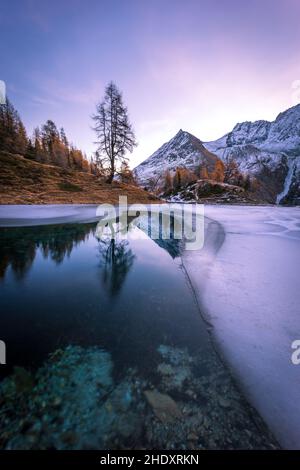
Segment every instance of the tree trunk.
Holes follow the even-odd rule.
[[[111,172],[106,181],[107,183],[111,184],[113,180],[114,176],[114,173]]]

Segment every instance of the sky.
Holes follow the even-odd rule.
[[[231,130],[237,122],[260,119],[274,120],[278,113],[300,102],[300,0],[163,0],[0,0],[0,79],[5,81],[8,95],[20,114],[29,133],[48,119],[54,120],[58,127],[63,126],[70,140],[89,155],[96,150],[91,118],[97,102],[101,101],[107,83],[112,79],[122,91],[139,144],[131,156],[132,167],[145,159],[160,146],[174,136],[179,129],[187,130],[204,141],[215,140]]]

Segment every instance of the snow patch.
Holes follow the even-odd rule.
[[[278,204],[286,197],[289,192],[290,187],[293,179],[295,164],[294,166],[294,161],[290,160],[289,159],[288,166],[288,170],[286,178],[284,183],[284,187],[281,193],[278,194],[276,199],[276,203]]]

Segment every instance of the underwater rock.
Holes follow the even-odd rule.
[[[260,420],[247,405],[223,365],[213,353],[208,357],[201,354],[191,356],[187,350],[161,344],[158,351],[163,360],[153,363],[154,376],[147,374],[147,380],[139,370],[134,368],[124,369],[120,375],[114,374],[111,354],[96,347],[69,346],[52,353],[47,361],[32,375],[24,369],[17,370],[0,383],[0,444],[3,449],[92,449],[197,449],[210,448],[229,449],[276,448],[277,443],[264,427]]]
[[[158,351],[164,359],[171,363],[173,365],[181,365],[186,364],[190,362],[192,362],[192,360],[185,349],[181,349],[173,347],[166,345],[160,345],[158,349]]]
[[[195,434],[194,433],[190,433],[187,437],[188,441],[196,441],[198,440],[198,436]]]
[[[116,416],[115,410],[107,411],[103,406],[108,395],[112,392],[114,385],[112,377],[112,363],[110,355],[106,352],[96,348],[89,348],[85,349],[78,346],[69,346],[64,350],[51,356],[49,360],[36,372],[34,388],[28,374],[22,370],[17,373],[18,384],[14,396],[6,397],[7,415],[2,418],[9,419],[13,432],[9,437],[5,448],[12,449],[49,448],[64,449],[77,449],[95,446],[99,449],[103,444],[102,434],[109,434],[109,430],[113,428],[112,423]],[[18,413],[22,413],[23,408],[29,420],[36,421],[36,416],[42,416],[43,429],[37,430],[36,425],[21,433],[19,427],[22,422],[18,417]],[[0,384],[3,391],[12,389],[11,383],[16,384],[16,373]],[[24,383],[27,389],[31,385],[30,394],[24,403]],[[22,403],[22,406],[15,407],[17,403]],[[22,385],[20,389],[19,381]]]
[[[181,389],[186,382],[190,379],[191,375],[191,369],[190,367],[193,361],[186,350],[181,350],[181,349],[168,346],[164,345],[159,345],[158,351],[166,362],[159,364],[157,369],[160,374],[164,376],[164,384],[167,389]]]
[[[218,402],[221,407],[226,408],[230,408],[232,405],[232,403],[227,399],[221,396],[218,398]]]
[[[144,392],[144,393],[148,402],[151,406],[155,414],[160,421],[165,424],[170,423],[177,419],[181,419],[183,416],[181,411],[176,403],[169,395],[163,394],[156,391],[148,390]]]
[[[15,366],[13,374],[12,379],[14,383],[16,393],[25,393],[31,391],[34,385],[34,381],[32,376],[31,373],[22,367]]]
[[[162,375],[172,375],[174,374],[174,370],[171,365],[163,363],[161,364],[159,364],[157,368],[158,372]]]

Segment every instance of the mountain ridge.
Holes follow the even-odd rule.
[[[209,142],[203,143],[206,147],[217,155],[225,162],[233,160],[237,163],[242,172],[246,172],[260,179],[262,174],[268,171],[273,179],[277,178],[281,186],[274,201],[278,203],[286,203],[299,204],[300,198],[300,103],[278,114],[274,121],[268,121],[260,120],[252,122],[248,121],[236,124],[232,130],[219,139]],[[284,179],[281,178],[284,172]],[[281,194],[282,198],[277,198]]]
[[[163,145],[133,170],[140,184],[147,187],[152,178],[159,180],[166,171],[175,171],[177,167],[183,167],[193,171],[199,165],[211,165],[219,159],[226,165],[231,161],[235,162],[242,173],[256,179],[261,186],[266,202],[300,204],[300,103],[278,114],[274,121],[260,120],[237,123],[232,130],[220,138],[213,141],[205,142],[186,131],[180,129],[175,136]]]

